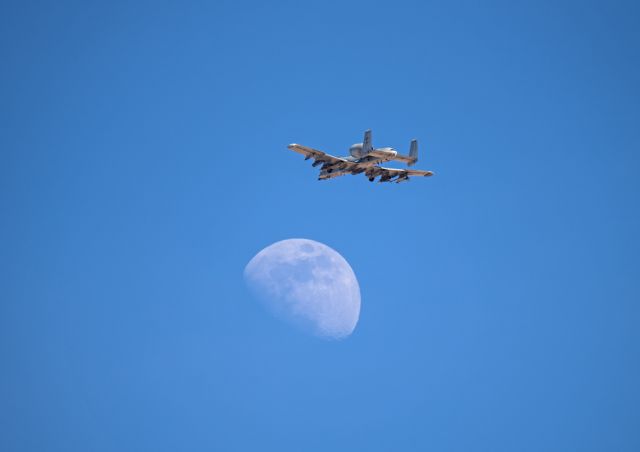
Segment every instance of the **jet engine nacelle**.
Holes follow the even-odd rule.
[[[363,152],[363,143],[356,143],[351,146],[349,150],[350,155],[355,158],[360,158],[364,157]]]

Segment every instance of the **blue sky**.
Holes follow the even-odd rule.
[[[639,6],[634,2],[321,2],[4,2],[0,8],[0,178],[1,240],[0,263],[0,449],[8,451],[245,451],[408,450],[473,451],[640,450],[639,222],[640,66]],[[352,265],[362,290],[362,312],[356,332],[344,342],[327,342],[304,335],[273,319],[251,298],[242,281],[243,266],[265,245],[294,236],[320,241],[339,251]],[[362,175],[318,183],[316,170],[285,146],[294,141],[340,155],[368,129],[373,128],[374,144],[406,149],[412,137],[421,140],[420,168],[435,170],[437,176],[401,184],[370,184]]]

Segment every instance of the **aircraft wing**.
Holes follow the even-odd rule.
[[[336,157],[321,151],[294,143],[289,145],[288,148],[293,151],[305,156],[305,160],[312,158],[317,162],[319,161],[325,163],[331,164],[338,163],[352,163],[342,158]]]
[[[430,171],[407,169],[402,169],[388,168],[377,166],[375,166],[368,169],[365,173],[369,178],[373,178],[379,176],[381,177],[380,182],[385,182],[395,178],[396,183],[406,180],[411,176],[425,177],[432,176],[434,173]]]

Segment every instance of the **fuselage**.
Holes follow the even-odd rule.
[[[357,163],[359,168],[355,173],[353,170],[344,170],[343,164],[339,163],[333,164],[326,164],[322,166],[319,179],[328,179],[338,177],[347,174],[358,174],[364,172],[368,168],[379,164],[385,162],[393,160],[397,155],[397,151],[390,147],[379,148],[368,151],[363,149],[363,143],[356,143],[349,148],[349,156],[342,158],[353,163]]]

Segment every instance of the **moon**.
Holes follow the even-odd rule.
[[[359,285],[353,270],[345,259],[337,252],[328,246],[316,241],[305,239],[287,239],[273,244],[263,249],[250,260],[244,271],[245,280],[249,288],[256,296],[274,315],[305,332],[324,339],[344,339],[353,332],[359,319],[361,301]]]

